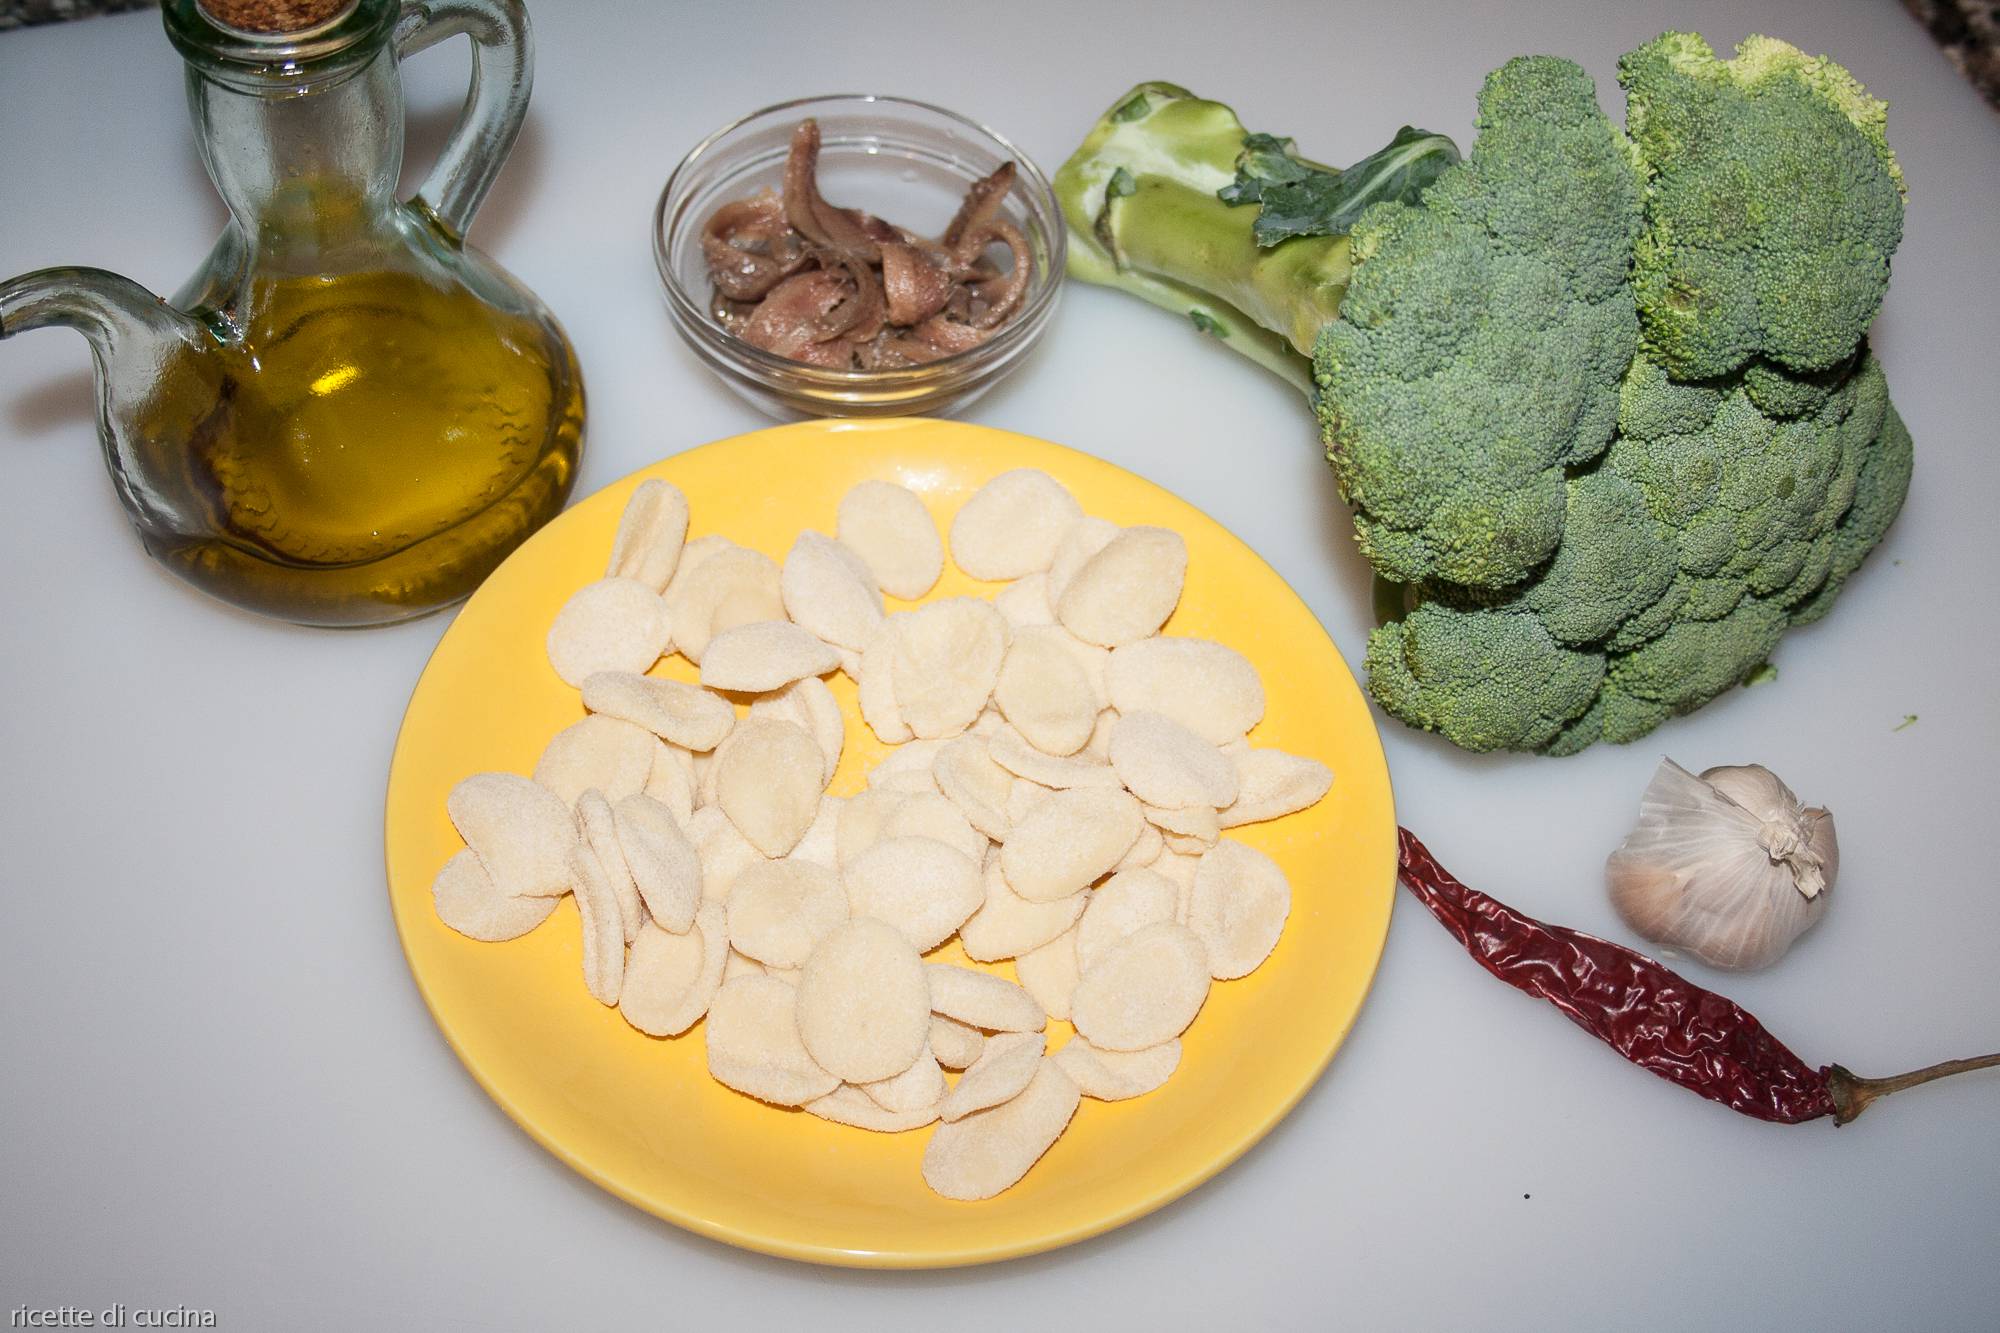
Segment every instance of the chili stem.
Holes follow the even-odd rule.
[[[1855,1119],[1877,1098],[1944,1077],[1981,1069],[2000,1067],[2000,1052],[1977,1057],[1947,1061],[1895,1076],[1883,1078],[1863,1078],[1836,1064],[1828,1069],[1828,1085],[1834,1099],[1836,1124],[1846,1124]]]

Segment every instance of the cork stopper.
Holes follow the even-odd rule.
[[[356,7],[358,0],[196,0],[203,15],[220,26],[249,37],[268,40],[293,38],[321,30],[344,18]]]

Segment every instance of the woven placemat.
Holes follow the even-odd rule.
[[[2000,0],[1904,0],[1905,7],[1927,30],[1951,60],[1995,108],[2000,110]]]
[[[157,0],[0,0],[0,30],[42,23],[157,7]]]

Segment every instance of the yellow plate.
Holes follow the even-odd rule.
[[[1240,540],[1184,501],[1111,464],[1046,442],[969,424],[906,420],[801,424],[756,432],[676,455],[580,502],[522,547],[474,594],[443,639],[415,688],[389,771],[385,840],[392,910],[414,978],[443,1033],[481,1086],[538,1142],[603,1188],[662,1218],[717,1240],[791,1258],[855,1266],[912,1267],[976,1263],[1039,1252],[1103,1232],[1170,1202],[1231,1163],[1285,1116],[1325,1067],[1358,1013],[1383,948],[1393,891],[1394,819],[1383,752],[1368,708],[1336,649],[1298,596]],[[694,534],[718,532],[780,560],[801,528],[832,531],[838,497],[863,478],[895,478],[922,495],[942,526],[976,487],[1006,468],[1040,467],[1064,483],[1088,511],[1124,524],[1159,524],[1183,533],[1191,553],[1185,595],[1166,632],[1216,638],[1245,652],[1261,670],[1270,706],[1252,740],[1324,759],[1336,774],[1331,796],[1310,811],[1231,833],[1277,858],[1294,886],[1293,912],[1274,955],[1251,977],[1218,984],[1188,1034],[1179,1072],[1157,1093],[1117,1104],[1085,1100],[1068,1131],[1018,1186],[985,1203],[953,1203],[929,1192],[918,1169],[929,1130],[883,1136],[764,1105],[725,1089],[706,1074],[701,1027],[674,1041],[646,1038],[585,992],[573,900],[527,937],[503,944],[474,943],[451,932],[435,917],[429,887],[437,868],[461,845],[444,813],[445,794],[458,779],[483,769],[529,773],[548,738],[583,714],[577,694],[554,676],[542,649],[547,626],[570,592],[600,576],[626,496],[643,477],[671,479],[691,500]],[[851,683],[837,673],[830,681],[848,719],[848,745],[832,790],[849,793],[885,751],[860,721]],[[932,596],[993,591],[950,569]],[[678,656],[657,671],[692,679]],[[955,942],[935,957],[962,961]],[[1051,1023],[1052,1047],[1068,1027]]]

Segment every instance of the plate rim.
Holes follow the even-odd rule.
[[[1245,548],[1309,615],[1362,695],[1365,716],[1371,719],[1364,754],[1379,769],[1387,810],[1386,829],[1375,852],[1388,903],[1378,938],[1368,942],[1366,971],[1356,1004],[1303,1078],[1230,1143],[1169,1183],[1097,1217],[1023,1238],[942,1249],[854,1249],[801,1241],[736,1227],[631,1188],[589,1163],[522,1108],[467,1051],[454,1024],[442,1010],[413,954],[396,894],[391,849],[396,841],[398,776],[406,766],[411,713],[458,621],[493,584],[491,574],[455,612],[416,676],[400,718],[383,789],[383,882],[405,967],[427,1012],[460,1066],[518,1130],[578,1175],[639,1211],[709,1241],[785,1260],[853,1269],[914,1270],[967,1267],[1031,1257],[1102,1236],[1168,1206],[1216,1178],[1269,1136],[1319,1082],[1353,1031],[1379,977],[1396,905],[1395,792],[1378,724],[1350,664],[1311,606],[1255,546],[1193,501],[1135,471],[1072,446],[1004,428],[937,418],[807,420],[745,431],[675,451],[629,471],[578,498],[510,553],[494,573],[526,555],[550,528],[604,493],[628,487],[651,470],[697,452],[728,448],[745,439],[785,435],[886,434],[918,429],[1026,440],[1131,478],[1193,509]],[[1374,878],[1363,865],[1356,877],[1365,885]]]

